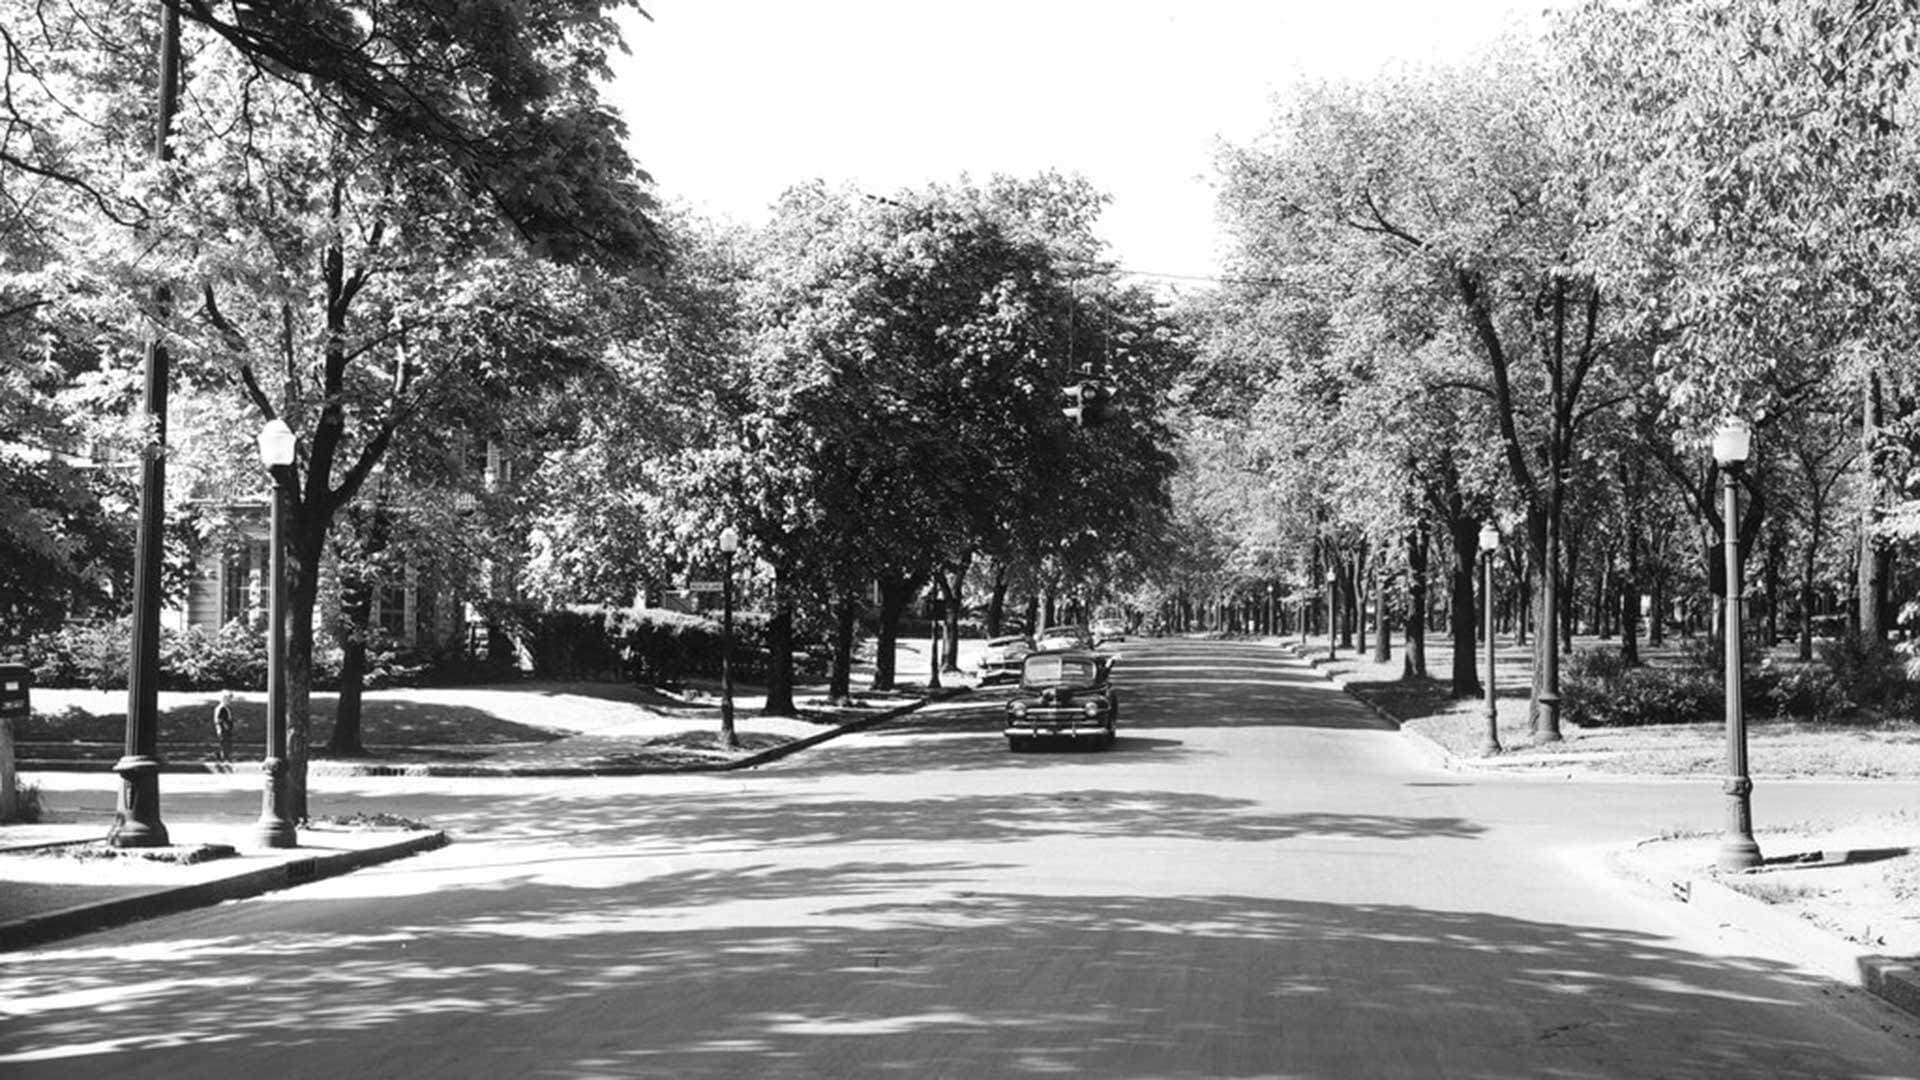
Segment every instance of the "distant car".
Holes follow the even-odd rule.
[[[1013,635],[993,638],[988,640],[978,661],[978,673],[982,681],[1017,677],[1025,657],[1035,650],[1033,643],[1023,635]]]
[[[1099,748],[1109,748],[1115,741],[1119,705],[1118,694],[1109,682],[1113,657],[1082,648],[1031,653],[1023,662],[1018,692],[1006,705],[1005,733],[1011,750],[1018,752],[1030,748],[1037,739],[1054,738],[1087,743]]]
[[[1035,651],[1045,651],[1067,649],[1092,649],[1094,645],[1093,637],[1087,627],[1080,625],[1061,625],[1043,629],[1034,639]]]
[[[1090,628],[1091,638],[1095,647],[1108,641],[1124,640],[1125,634],[1125,622],[1117,617],[1108,616],[1095,619]]]

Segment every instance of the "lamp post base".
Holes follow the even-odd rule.
[[[1716,864],[1719,869],[1725,871],[1745,871],[1760,865],[1763,860],[1757,844],[1751,836],[1729,836],[1723,840],[1716,859]]]
[[[1561,699],[1559,694],[1549,691],[1539,695],[1532,741],[1536,744],[1554,743],[1562,741],[1563,737],[1560,727]]]
[[[286,796],[286,761],[280,758],[266,758],[263,763],[266,785],[263,794],[262,814],[255,827],[254,836],[257,843],[264,848],[292,848],[298,846],[297,831],[285,812]]]
[[[121,758],[113,768],[122,777],[122,790],[114,824],[109,833],[108,840],[111,846],[122,848],[162,847],[169,844],[169,835],[160,817],[158,776],[161,766],[159,758],[146,755],[131,755]]]

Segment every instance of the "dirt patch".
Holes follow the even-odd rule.
[[[720,764],[749,757],[794,741],[791,737],[763,732],[737,731],[738,746],[730,747],[714,731],[691,731],[649,740],[634,752],[603,757],[600,761],[606,764],[623,767],[658,767],[665,768]]]

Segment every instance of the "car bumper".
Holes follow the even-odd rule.
[[[1050,715],[1038,712],[1030,712],[1023,718],[1008,718],[1004,733],[1010,737],[1042,736],[1047,737],[1094,737],[1106,734],[1109,729],[1109,721],[1105,714],[1089,717],[1083,711],[1075,710],[1070,714]]]

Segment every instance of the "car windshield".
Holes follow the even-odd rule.
[[[1056,655],[1030,657],[1024,665],[1022,681],[1029,684],[1060,684],[1084,687],[1095,685],[1098,665],[1094,660],[1084,657]]]

